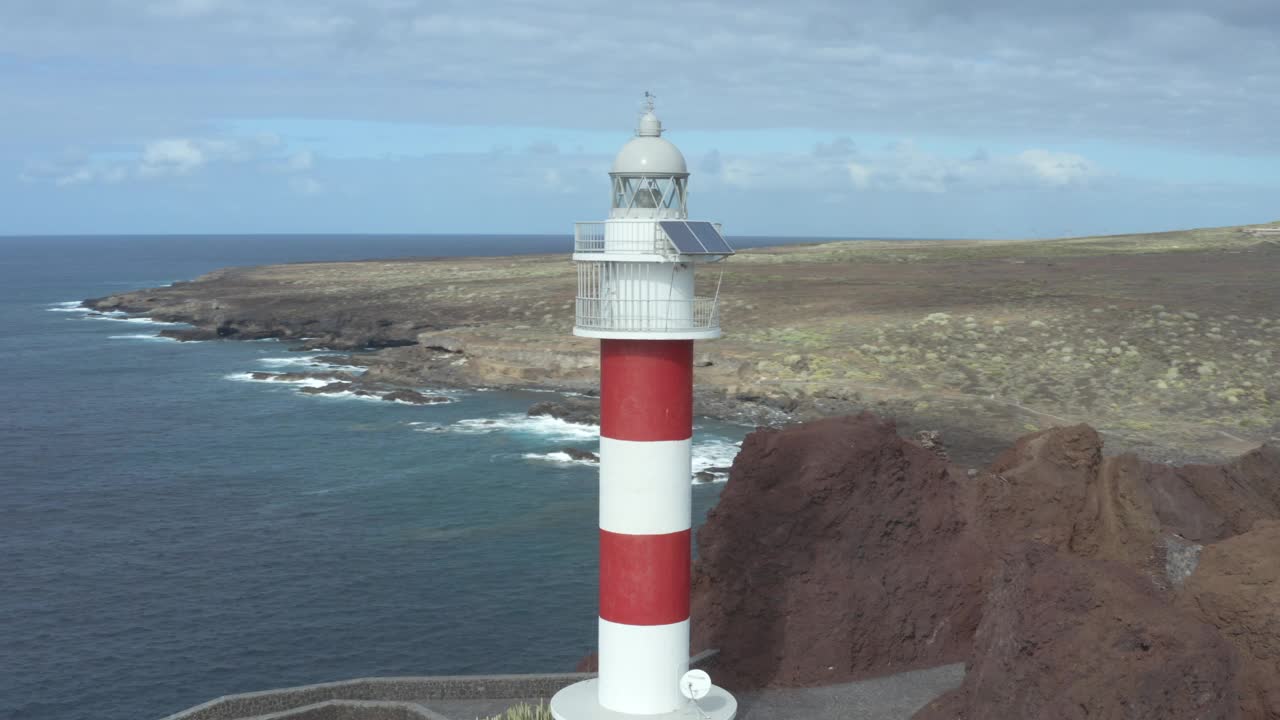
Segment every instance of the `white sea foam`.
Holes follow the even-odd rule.
[[[449,399],[444,402],[418,403],[395,399],[389,401],[390,403],[408,405],[418,407],[427,407],[450,404],[458,401],[456,399],[448,396],[432,393],[432,397],[446,397]]]
[[[448,425],[438,426],[422,426],[414,429],[423,432],[450,432],[462,434],[485,434],[499,432],[513,432],[537,435],[560,441],[590,440],[598,437],[599,429],[598,425],[585,425],[569,423],[559,419],[546,416],[529,416],[521,414],[510,414],[494,418],[482,418],[461,420]]]
[[[145,317],[131,317],[123,314],[111,313],[92,313],[85,316],[87,319],[119,322],[152,326],[164,326],[169,327],[178,326],[189,327],[188,323],[160,321]]]
[[[315,361],[316,355],[301,355],[293,357],[274,357],[260,358],[256,361],[261,364],[274,367],[297,366],[313,367],[319,365]]]
[[[123,339],[134,340],[173,342],[177,342],[177,340],[155,334],[150,334],[136,333],[138,334],[116,335],[107,336],[109,339],[125,340]]]
[[[319,398],[359,400],[364,401],[383,402],[379,396],[370,394],[363,395],[359,395],[351,391],[341,391],[343,392],[312,394],[308,396]]]
[[[291,385],[303,387],[323,387],[335,381],[316,378],[297,378],[279,379],[275,376],[262,378],[255,378],[250,372],[241,372],[239,373],[234,373],[224,376],[225,379],[236,381],[251,382],[263,382],[281,385]]]
[[[89,308],[84,306],[81,301],[68,301],[53,303],[46,306],[46,310],[52,312],[68,312],[84,314],[85,313],[94,312]]]
[[[339,371],[353,373],[362,373],[366,371],[365,367],[317,362],[318,355],[301,355],[292,357],[275,357],[259,358],[258,362],[269,367],[300,367],[330,371]]]
[[[549,462],[564,465],[582,465],[596,467],[598,463],[588,460],[581,460],[573,459],[567,452],[560,451],[545,453],[525,453],[522,457],[526,459]]]
[[[692,448],[692,468],[694,473],[707,470],[716,467],[727,467],[731,466],[740,449],[736,443],[720,438],[713,438],[696,442]],[[728,478],[727,473],[719,471],[714,473],[714,482],[725,482]]]
[[[694,474],[713,468],[730,467],[739,449],[737,444],[722,438],[713,438],[696,442],[692,447],[692,470]],[[597,466],[597,463],[586,460],[574,460],[566,452],[557,450],[545,453],[527,453],[522,456],[526,459],[561,464],[571,464]],[[426,426],[422,431],[427,432],[441,432],[449,430],[448,426],[434,426],[424,423],[413,423]],[[719,483],[727,482],[728,472],[716,471],[712,482]],[[593,452],[599,452],[593,448]]]

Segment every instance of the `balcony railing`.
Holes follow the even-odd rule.
[[[576,325],[583,329],[625,332],[680,332],[713,330],[719,328],[718,304],[715,297],[698,297],[691,300],[620,300],[605,298],[590,298],[578,297],[576,304]]]
[[[616,228],[614,236],[606,242],[605,222],[596,221],[575,223],[575,253],[601,253],[606,252],[624,254],[664,254],[670,251],[669,245],[656,223],[647,223],[623,224]]]

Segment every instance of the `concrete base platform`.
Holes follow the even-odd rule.
[[[737,703],[733,696],[722,688],[713,686],[707,696],[698,701],[696,705],[691,701],[675,712],[655,715],[637,715],[621,713],[604,708],[599,704],[596,678],[568,686],[558,692],[551,700],[550,707],[553,717],[557,720],[734,720],[737,712]]]

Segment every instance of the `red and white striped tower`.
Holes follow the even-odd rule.
[[[604,718],[707,718],[732,720],[737,702],[719,687],[694,704],[681,693],[680,682],[688,670],[691,542],[691,455],[694,340],[719,338],[718,294],[703,298],[695,295],[694,267],[734,254],[714,224],[687,220],[687,166],[679,150],[662,136],[662,127],[647,93],[647,106],[635,135],[620,151],[611,170],[613,206],[608,221],[576,224],[574,257],[578,274],[575,335],[601,339],[599,668],[599,677],[562,690],[551,701],[552,714],[559,720],[596,720]]]

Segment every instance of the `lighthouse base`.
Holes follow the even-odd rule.
[[[549,703],[554,720],[734,720],[737,710],[737,702],[729,692],[714,685],[707,696],[696,702],[688,701],[681,708],[669,713],[640,715],[619,712],[607,709],[600,705],[598,698],[597,679],[590,679],[567,687],[559,691]]]

